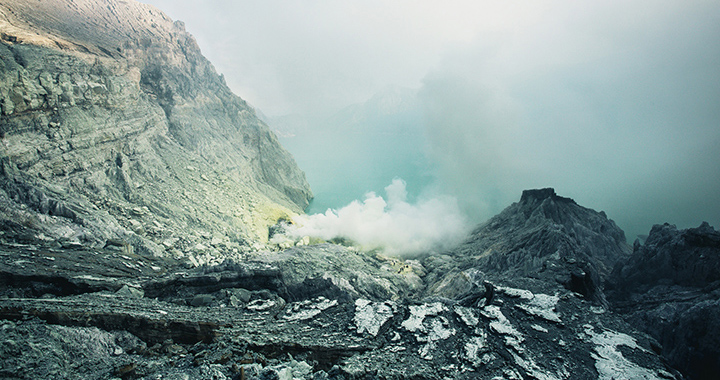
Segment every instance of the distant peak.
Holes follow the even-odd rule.
[[[542,189],[537,189],[523,190],[521,198],[521,203],[527,203],[531,202],[535,200],[541,201],[545,199],[550,199],[555,201],[576,203],[570,198],[558,196],[553,188],[544,188]]]

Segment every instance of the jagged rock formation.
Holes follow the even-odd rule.
[[[0,3],[0,138],[0,220],[6,239],[38,239],[97,247],[116,242],[149,252],[182,256],[192,252],[204,262],[224,252],[241,251],[251,243],[267,241],[267,227],[304,209],[312,195],[302,172],[250,106],[230,91],[221,75],[217,74],[181,22],[174,22],[155,8],[132,1],[100,0],[68,0],[41,2],[22,0],[8,0]]]
[[[660,356],[652,350],[660,345],[651,337],[637,332],[620,317],[551,279],[528,272],[514,276],[481,273],[482,260],[475,260],[476,266],[464,267],[472,261],[460,250],[421,260],[401,260],[330,244],[308,245],[277,252],[261,251],[247,254],[239,261],[188,269],[169,259],[108,249],[98,250],[17,244],[0,246],[0,270],[5,281],[0,284],[0,318],[5,319],[0,330],[0,352],[5,358],[0,374],[24,378],[37,362],[44,363],[31,375],[36,379],[83,375],[98,378],[174,378],[183,374],[201,379],[355,379],[368,378],[391,379],[483,378],[504,379],[681,379],[679,374],[664,364]],[[553,208],[548,202],[571,202],[552,193],[539,203],[535,192],[527,192],[520,207],[512,206],[501,215],[509,220],[526,219],[525,228],[537,229],[548,224],[545,218],[530,218],[520,211],[532,208]],[[452,291],[484,278],[491,280],[494,297],[487,302],[465,303]],[[579,214],[596,215],[575,205],[556,209],[558,220],[572,219],[585,226]],[[43,362],[38,351],[21,349],[20,335],[35,346],[43,346],[50,357]],[[71,346],[68,352],[79,352],[81,341],[93,354],[65,357],[59,347]],[[456,270],[453,276],[439,276],[438,259]],[[517,243],[521,238],[535,235],[507,235],[505,239]],[[577,245],[588,243],[579,237]]]
[[[654,337],[662,345],[658,349],[675,367],[681,370],[691,379],[716,379],[720,373],[720,271],[720,234],[706,222],[697,228],[678,230],[675,226],[667,224],[654,226],[644,244],[636,241],[632,256],[615,268],[609,283],[608,294],[615,310],[624,315],[630,323]]]
[[[301,277],[297,269],[266,261],[277,253],[259,253],[244,262],[184,271],[161,262],[145,262],[159,272],[174,271],[169,275],[133,284],[137,291],[131,293],[125,288],[78,286],[60,298],[47,293],[36,299],[41,289],[54,289],[57,279],[43,276],[16,278],[10,289],[34,289],[23,297],[0,298],[0,318],[5,319],[0,330],[3,375],[39,379],[83,375],[98,378],[172,378],[182,373],[201,379],[244,378],[248,379],[283,378],[333,379],[382,378],[388,379],[487,378],[517,379],[524,378],[549,379],[678,378],[650,349],[652,340],[636,333],[620,318],[593,306],[567,290],[555,289],[535,280],[513,282],[517,287],[496,285],[497,293],[492,304],[483,308],[461,306],[452,299],[413,299],[406,293],[423,269],[417,262],[411,270],[391,270],[394,264],[403,269],[405,264],[331,246],[313,246],[280,254],[297,262],[320,263],[307,255],[338,253],[337,260],[364,262],[363,266],[311,268]],[[41,272],[49,256],[61,260],[63,250],[38,249],[17,260],[10,254],[2,269],[10,273],[20,266]],[[88,266],[84,276],[69,275],[77,283],[113,283]],[[120,255],[100,254],[107,260],[128,261]],[[43,353],[22,348],[28,343],[45,348]],[[85,347],[89,348],[89,354],[66,356]],[[139,266],[125,273],[128,278],[144,269]],[[374,286],[356,277],[359,273],[372,279]]]
[[[607,306],[601,283],[618,261],[627,257],[631,253],[623,232],[605,214],[580,206],[571,199],[556,195],[553,189],[525,190],[519,202],[512,205],[473,231],[470,238],[452,252],[452,260],[435,257],[429,267],[437,268],[438,288],[431,290],[439,294],[453,296],[467,286],[467,281],[456,276],[470,268],[501,278],[531,277],[561,284],[566,288],[583,295],[588,299],[603,306]]]

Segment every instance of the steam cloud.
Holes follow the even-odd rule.
[[[387,199],[372,192],[367,193],[363,201],[354,201],[339,210],[328,209],[324,214],[302,215],[294,218],[294,225],[290,226],[287,234],[296,238],[307,236],[316,237],[328,240],[335,238],[347,238],[358,244],[364,249],[380,248],[388,255],[409,255],[445,249],[461,241],[467,230],[468,225],[458,207],[455,198],[444,196],[418,200],[414,205],[407,201],[406,183],[401,179],[395,179],[385,190]]]

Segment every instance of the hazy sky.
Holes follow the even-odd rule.
[[[269,116],[289,114],[325,114],[350,104],[362,102],[390,84],[417,89],[423,106],[429,153],[442,191],[457,197],[461,207],[483,220],[520,198],[522,188],[555,187],[559,194],[575,198],[582,205],[604,211],[627,231],[631,242],[635,234],[647,232],[653,223],[670,222],[682,227],[696,226],[705,219],[718,228],[720,217],[720,4],[717,0],[579,1],[306,1],[148,0],[174,19],[181,19],[234,91]]]
[[[240,1],[222,0],[145,0],[173,18],[183,20],[200,45],[203,52],[226,77],[230,87],[270,116],[328,108],[333,109],[364,101],[389,84],[415,88],[420,86],[424,77],[452,54],[463,51],[488,38],[506,38],[544,17],[551,5],[533,1],[421,1],[411,0],[396,1],[364,0],[345,1],[289,0]]]

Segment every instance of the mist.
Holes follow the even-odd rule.
[[[318,194],[310,225],[337,224],[325,227],[336,232],[340,223],[384,223],[384,219],[340,218],[340,212],[361,215],[386,203],[382,213],[396,212],[387,197],[362,194],[379,191],[395,176],[409,183],[406,203],[418,207],[435,197],[457,201],[436,203],[450,208],[444,215],[453,214],[455,205],[469,225],[485,221],[518,199],[523,189],[549,187],[587,207],[604,211],[624,229],[629,240],[648,232],[653,224],[668,222],[683,228],[698,226],[703,220],[720,227],[720,48],[720,4],[716,1],[555,1],[519,2],[466,1],[330,2],[318,1],[210,2],[147,0],[186,24],[207,56],[224,75],[231,88],[267,116],[268,124],[282,135],[281,141],[294,155]],[[392,117],[365,117],[345,110],[366,103],[390,85],[411,90],[413,96],[411,125],[397,135]]]
[[[371,192],[366,194],[363,201],[355,201],[337,210],[329,209],[324,213],[297,216],[285,234],[297,239],[306,236],[317,237],[327,240],[338,238],[346,239],[366,250],[379,249],[385,254],[406,256],[427,253],[435,253],[449,248],[460,241],[468,231],[468,224],[460,211],[454,198],[446,196],[440,196],[419,200],[412,204],[407,201],[406,182],[398,178],[385,188],[386,198]]]
[[[720,213],[720,170],[717,164],[720,151],[720,49],[715,48],[720,32],[718,5],[704,2],[651,4],[610,2],[606,4],[571,3],[517,32],[477,43],[453,54],[424,78],[420,94],[426,115],[430,160],[436,164],[436,175],[447,191],[457,197],[465,209],[486,219],[516,200],[522,188],[555,187],[558,193],[574,198],[581,205],[603,210],[623,228],[631,240],[638,234],[647,233],[653,223],[671,222],[682,227],[698,226],[703,219],[717,226]]]

